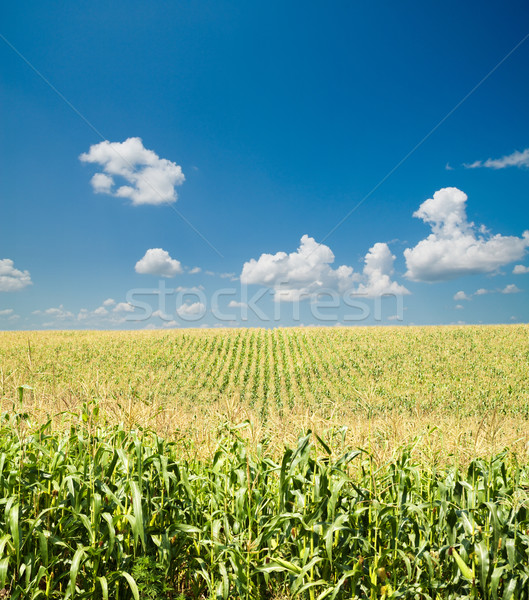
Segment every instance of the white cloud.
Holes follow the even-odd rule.
[[[471,169],[485,167],[483,168],[502,169],[508,167],[529,167],[529,148],[521,152],[517,151],[498,159],[488,159],[484,161],[476,161],[470,164],[465,164],[464,166]]]
[[[113,312],[134,312],[134,307],[132,304],[125,302],[120,302],[113,308]]]
[[[167,277],[172,277],[183,272],[181,264],[178,260],[171,258],[168,252],[160,248],[151,248],[153,249],[148,249],[144,257],[137,262],[135,266],[136,272],[142,274],[149,274]]]
[[[123,314],[125,312],[134,312],[134,307],[126,302],[116,303],[114,302],[115,306],[107,302],[107,308],[103,305],[93,310],[89,310],[85,308],[81,308],[77,316],[78,321],[87,321],[92,323],[96,326],[120,325],[128,320]]]
[[[43,311],[32,311],[36,315],[41,314],[53,317],[56,320],[60,320],[60,321],[73,319],[74,315],[71,311],[65,310],[62,304],[58,307],[53,307],[46,309]],[[44,325],[50,325],[48,323]]]
[[[197,302],[199,301],[189,304],[184,304],[180,306],[177,310],[178,315],[184,319],[196,320],[194,319],[199,318],[205,314],[206,309],[205,305],[201,302]]]
[[[503,289],[498,288],[494,289],[490,289],[480,288],[474,292],[471,296],[480,296],[498,293],[509,294],[518,293],[522,291],[517,286],[513,284],[509,284]],[[466,300],[471,300],[471,297],[467,297]],[[459,299],[454,296],[454,299]]]
[[[529,244],[529,231],[525,231],[522,237],[495,235],[488,233],[484,227],[476,228],[474,224],[467,221],[466,208],[467,194],[456,188],[444,188],[434,193],[433,198],[426,200],[413,215],[431,226],[432,232],[426,239],[422,240],[413,248],[409,248],[404,251],[407,268],[406,277],[415,281],[442,281],[473,274],[494,272],[500,267],[523,257]]]
[[[522,265],[516,265],[513,270],[513,274],[517,274],[517,275],[521,274],[525,274],[529,273],[529,267]]]
[[[235,301],[236,300],[231,300],[228,305],[229,308],[243,308],[248,306],[247,303],[243,302]]]
[[[503,289],[501,291],[502,294],[512,294],[519,293],[523,290],[521,290],[514,284],[509,284]]]
[[[92,186],[96,194],[97,193],[104,193],[112,195],[112,188],[114,181],[112,177],[103,173],[96,173],[91,179]]]
[[[191,269],[190,268],[189,274],[197,274],[201,272],[201,268],[199,267],[195,267]]]
[[[104,306],[112,306],[116,304],[115,300],[111,298],[107,298],[102,304]]]
[[[14,309],[2,309],[4,310],[0,310],[0,317],[5,317],[10,315],[14,313]]]
[[[18,291],[32,284],[30,274],[27,270],[21,271],[15,268],[13,260],[5,258],[7,259],[0,259],[0,292],[11,292]]]
[[[330,248],[322,244],[318,244],[312,237],[304,235],[297,251],[292,253],[278,252],[274,255],[265,253],[256,260],[252,259],[244,264],[240,277],[241,283],[264,285],[274,289],[276,299],[292,301],[311,296],[323,289],[333,289],[342,292],[352,288],[354,279],[352,266],[341,266],[334,270],[331,266],[335,258]]]
[[[464,306],[460,304],[459,304],[455,306],[455,309],[459,310],[464,309]]]
[[[112,306],[109,302],[106,307],[103,305],[91,310],[87,308],[81,308],[76,315],[72,312],[64,308],[62,304],[58,307],[54,307],[43,310],[36,310],[31,313],[34,315],[51,318],[51,320],[41,324],[46,327],[53,326],[65,322],[76,321],[92,328],[110,327],[122,325],[128,321],[128,315],[126,314],[134,311],[134,306],[125,302],[121,302]]]
[[[220,273],[219,276],[220,278],[227,279],[232,279],[235,277],[235,273],[230,272],[226,272],[224,273]]]
[[[257,260],[252,259],[244,264],[240,278],[241,283],[263,285],[274,289],[274,300],[293,301],[314,296],[321,290],[332,290],[341,293],[352,290],[355,282],[361,282],[356,293],[371,296],[377,296],[388,293],[409,293],[406,289],[389,279],[393,272],[394,257],[385,243],[376,243],[366,256],[363,274],[355,273],[352,267],[343,265],[333,270],[331,266],[335,259],[334,254],[328,246],[318,243],[308,235],[304,235],[296,252],[289,253],[279,252],[273,255],[264,253]]]
[[[113,142],[105,141],[91,146],[89,152],[81,154],[79,158],[83,162],[95,163],[101,166],[104,172],[97,173],[92,177],[91,182],[95,193],[103,193],[118,197],[130,198],[133,205],[149,204],[156,205],[175,202],[178,198],[174,187],[184,182],[185,178],[180,166],[169,160],[159,158],[155,152],[144,147],[141,138],[133,137],[121,142]],[[116,176],[124,179],[129,185],[118,185],[115,180]]]
[[[172,321],[164,322],[163,325],[164,327],[169,328],[174,328],[179,326],[179,324],[174,320],[170,320]]]
[[[457,301],[464,300],[470,300],[471,298],[463,291],[458,291],[453,297],[453,299]]]
[[[365,265],[363,271],[364,277],[367,281],[358,286],[357,293],[364,294],[370,297],[377,297],[386,294],[409,294],[409,291],[403,286],[390,279],[394,272],[393,265],[396,257],[392,255],[387,243],[379,243],[374,244],[365,257]]]

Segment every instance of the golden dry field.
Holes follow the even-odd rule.
[[[168,439],[181,438],[192,440],[205,451],[215,446],[216,430],[223,424],[250,420],[255,441],[268,436],[282,449],[284,443],[293,444],[307,428],[317,432],[330,443],[369,447],[382,457],[420,435],[422,444],[447,456],[456,455],[460,459],[490,454],[507,447],[527,456],[529,444],[529,325],[504,326],[349,328],[244,329],[119,332],[66,331],[60,332],[5,332],[0,335],[0,376],[2,408],[7,411],[18,396],[18,387],[25,385],[23,406],[38,422],[63,411],[75,411],[87,401],[97,401],[107,422],[150,427]]]

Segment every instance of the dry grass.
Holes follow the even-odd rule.
[[[254,330],[188,330],[165,332],[16,332],[0,334],[0,399],[2,410],[10,410],[21,386],[28,386],[24,393],[24,407],[38,424],[53,415],[57,423],[88,401],[96,400],[107,422],[151,428],[168,439],[188,440],[195,450],[209,455],[223,426],[247,420],[252,424],[244,433],[255,443],[266,437],[280,453],[285,444],[293,446],[301,433],[311,429],[338,451],[348,445],[366,447],[383,461],[397,448],[420,436],[417,450],[430,460],[451,460],[465,462],[477,455],[488,456],[508,447],[522,457],[529,457],[529,384],[526,371],[529,363],[529,329],[528,325],[483,327],[345,328]]]

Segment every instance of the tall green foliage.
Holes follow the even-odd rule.
[[[416,462],[411,448],[402,448],[392,461],[378,466],[368,452],[356,450],[336,458],[322,439],[310,434],[300,439],[297,448],[285,450],[280,462],[272,459],[264,442],[251,450],[235,429],[225,429],[212,459],[189,459],[179,446],[165,441],[152,432],[99,425],[96,405],[86,405],[68,432],[53,432],[48,423],[34,430],[28,427],[28,416],[19,412],[3,416],[0,431],[0,587],[11,599],[54,598],[90,599],[163,598],[265,598],[280,594],[315,600],[340,598],[529,599],[529,468],[505,452],[489,460],[475,459],[467,468],[433,467]]]

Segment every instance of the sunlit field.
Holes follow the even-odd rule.
[[[529,325],[484,327],[245,329],[130,332],[18,332],[0,334],[0,378],[3,415],[0,434],[0,598],[308,598],[426,598],[529,598]]]
[[[266,437],[281,451],[285,443],[292,444],[309,428],[323,436],[332,445],[345,439],[349,444],[367,447],[381,456],[389,456],[395,447],[427,433],[424,440],[463,460],[509,447],[522,455],[528,451],[529,387],[529,325],[480,327],[245,329],[126,332],[17,332],[0,334],[0,391],[3,410],[9,410],[24,384],[24,408],[40,423],[61,412],[76,411],[87,401],[97,401],[104,421],[149,427],[169,440],[184,438],[197,443],[197,452],[213,451],[217,428],[226,422],[236,424],[249,419],[255,440]]]

